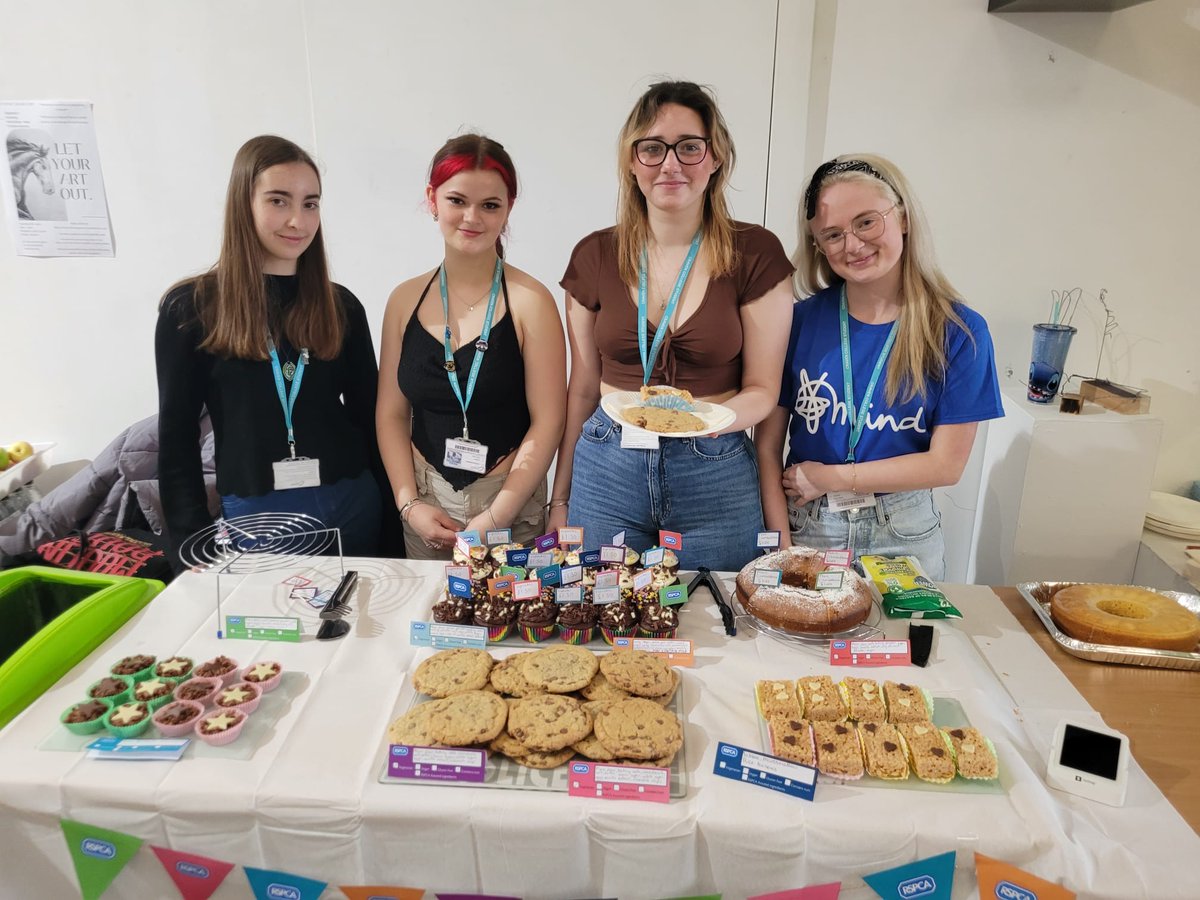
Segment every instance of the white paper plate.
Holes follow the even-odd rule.
[[[1147,519],[1152,519],[1161,524],[1178,529],[1193,531],[1200,531],[1200,502],[1181,496],[1169,493],[1156,491],[1151,493],[1146,513]]]
[[[736,414],[733,410],[725,406],[704,401],[695,401],[696,410],[690,411],[705,423],[704,429],[685,432],[659,433],[660,437],[671,438],[703,437],[725,428],[735,420]],[[618,391],[604,395],[601,400],[601,407],[608,416],[624,427],[637,428],[622,417],[621,412],[629,406],[642,406],[640,392]]]
[[[34,454],[28,458],[0,473],[0,499],[24,485],[49,468],[50,450],[56,445],[52,442],[45,443],[33,443]]]
[[[1146,519],[1144,525],[1146,529],[1161,534],[1175,538],[1200,542],[1200,530],[1182,529],[1176,528],[1150,519]]]

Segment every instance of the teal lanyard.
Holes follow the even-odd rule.
[[[899,321],[893,323],[876,363],[871,377],[866,388],[861,405],[856,414],[854,403],[853,376],[849,335],[849,319],[845,283],[841,289],[839,310],[840,318],[841,355],[844,379],[845,400],[851,428],[846,462],[855,462],[855,449],[861,437],[870,403],[871,398],[895,340]]]
[[[468,377],[465,399],[459,385],[451,344],[451,330],[449,324],[449,318],[447,278],[443,262],[439,269],[439,284],[445,324],[443,341],[444,347],[444,364],[450,384],[463,412],[463,440],[469,439],[467,419],[467,410],[471,401],[484,354],[488,348],[488,342],[503,272],[503,259],[498,256],[496,262],[485,318],[479,339],[475,343],[476,350]]]
[[[647,347],[648,313],[647,291],[647,253],[644,246],[641,256],[638,285],[638,330],[639,348],[644,374],[644,384],[649,384],[654,363],[660,350],[679,299],[697,255],[701,243],[702,231],[698,230],[693,239],[674,286],[656,329],[656,333],[648,352]]]
[[[293,425],[293,410],[300,388],[304,370],[309,360],[309,352],[307,348],[303,348],[291,382],[290,394],[285,391],[284,378],[276,347],[272,338],[268,333],[267,342],[278,396],[284,413],[291,459],[296,459],[295,439]]]

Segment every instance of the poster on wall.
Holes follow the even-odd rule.
[[[38,257],[114,257],[114,247],[94,127],[92,104],[84,101],[0,101],[0,135],[4,140],[9,178],[3,190],[3,204],[14,238],[18,255]]]

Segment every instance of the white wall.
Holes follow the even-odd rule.
[[[612,221],[615,135],[634,97],[657,75],[693,78],[716,87],[741,155],[733,204],[740,218],[767,222],[790,246],[799,186],[821,157],[863,148],[883,152],[904,167],[925,202],[947,274],[992,325],[1000,366],[1023,376],[1028,367],[1030,328],[1049,308],[1051,290],[1082,285],[1093,296],[1105,287],[1123,329],[1102,374],[1153,390],[1153,412],[1167,422],[1155,486],[1177,491],[1200,474],[1200,380],[1194,360],[1200,317],[1193,260],[1200,185],[1193,172],[1200,140],[1200,22],[1191,0],[1159,0],[1116,13],[989,15],[984,0],[742,0],[736,5],[713,0],[616,1],[600,5],[545,2],[391,4],[381,0],[181,3],[63,1],[36,7],[0,0],[0,98],[92,99],[118,254],[114,260],[40,260],[15,257],[11,234],[0,235],[0,341],[6,385],[0,389],[0,439],[57,440],[60,459],[94,455],[120,428],[156,407],[151,340],[157,299],[172,280],[207,267],[216,253],[224,184],[235,148],[253,133],[280,132],[315,150],[326,169],[325,227],[336,276],[362,298],[377,330],[387,292],[397,281],[437,263],[437,235],[419,209],[426,161],[443,139],[466,125],[482,128],[506,144],[520,169],[525,189],[512,218],[511,259],[553,287],[577,238]],[[1098,339],[1093,308],[1084,308],[1068,366],[1073,371],[1094,372]]]

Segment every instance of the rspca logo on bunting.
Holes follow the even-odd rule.
[[[86,838],[81,843],[81,849],[82,853],[90,857],[107,860],[115,859],[116,853],[116,847],[111,843],[103,840],[90,838]]]
[[[178,861],[175,865],[176,871],[185,876],[200,879],[206,879],[210,877],[209,869],[204,866],[185,861]]]
[[[931,876],[923,875],[897,884],[898,895],[906,900],[930,895],[936,891],[936,882]]]
[[[268,885],[266,896],[275,900],[301,900],[301,894],[299,890],[293,886],[274,883]]]
[[[999,900],[1038,900],[1036,893],[1033,892],[1005,880],[997,883],[994,893]]]

